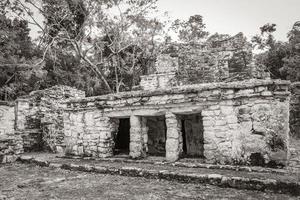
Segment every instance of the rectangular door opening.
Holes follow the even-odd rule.
[[[125,118],[123,119],[119,119],[119,124],[118,131],[114,139],[115,146],[114,151],[114,155],[128,155],[129,153],[130,135],[130,122],[129,118]]]
[[[152,117],[147,117],[147,122],[146,124],[148,128],[147,150],[147,154],[151,156],[160,156],[165,157],[166,153],[166,148],[165,150],[166,142],[166,134],[167,130],[166,127],[165,116],[150,116]]]
[[[188,115],[183,115],[181,116],[182,130],[181,129],[182,134],[183,144],[182,149],[183,147],[183,157],[198,158],[204,158],[204,148],[203,127],[203,120],[201,114],[192,114]]]

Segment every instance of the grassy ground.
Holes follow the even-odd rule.
[[[104,199],[134,199],[141,200],[178,199],[270,199],[274,200],[289,199],[297,199],[297,197],[286,195],[244,190],[238,190],[227,188],[223,188],[207,185],[183,184],[169,181],[130,177],[96,174],[38,167],[33,165],[27,165],[16,163],[9,165],[0,165],[0,199]]]

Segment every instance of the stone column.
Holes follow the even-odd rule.
[[[23,131],[25,129],[26,119],[26,115],[29,109],[29,102],[26,100],[22,99],[18,99],[16,100],[15,113],[15,126],[16,130],[21,131]]]
[[[182,143],[181,124],[179,118],[174,114],[170,112],[169,112],[167,113],[166,114],[166,122],[167,130],[166,149],[166,157],[167,161],[171,161],[172,162],[178,160],[180,155],[182,151]]]
[[[142,131],[141,129],[143,140],[143,150],[144,156],[145,158],[148,151],[148,132],[149,128],[147,126],[147,121],[146,117],[142,117],[141,122],[141,127]]]
[[[115,121],[107,117],[102,117],[96,120],[99,120],[98,126],[100,126],[97,129],[99,132],[96,132],[90,136],[90,138],[95,140],[95,142],[97,145],[97,152],[99,157],[108,157],[113,156],[113,145],[114,147],[113,140],[113,133],[117,127],[118,125]],[[99,138],[97,141],[97,134],[99,133]]]
[[[143,151],[144,142],[144,138],[142,132],[142,117],[138,116],[131,116],[130,119],[130,156],[133,158],[139,158],[143,156],[144,156],[145,153]]]

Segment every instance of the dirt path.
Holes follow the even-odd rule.
[[[31,164],[18,164],[6,165],[0,166],[0,199],[103,199],[135,199],[139,200],[180,199],[270,199],[274,200],[289,199],[298,199],[295,197],[287,195],[244,190],[239,190],[227,188],[221,188],[209,185],[189,184],[183,184],[164,180],[160,180],[131,177],[97,174],[39,167]]]

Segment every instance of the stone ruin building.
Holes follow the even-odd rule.
[[[68,155],[87,157],[110,157],[124,155],[136,159],[142,159],[152,156],[164,157],[168,161],[172,162],[182,158],[200,158],[206,163],[268,165],[287,165],[300,166],[300,151],[297,138],[300,139],[299,126],[300,93],[299,84],[293,86],[292,102],[290,106],[291,92],[290,81],[276,80],[270,79],[265,72],[259,70],[252,64],[239,71],[229,68],[228,61],[231,55],[230,50],[219,49],[207,50],[191,48],[186,48],[184,56],[166,52],[158,56],[153,73],[141,77],[140,90],[92,97],[85,97],[84,92],[65,86],[56,86],[45,90],[35,91],[26,96],[18,99],[13,103],[1,102],[0,107],[0,161],[7,162],[14,160],[23,152],[38,151],[45,150]],[[238,80],[234,77],[240,73],[244,80]]]

